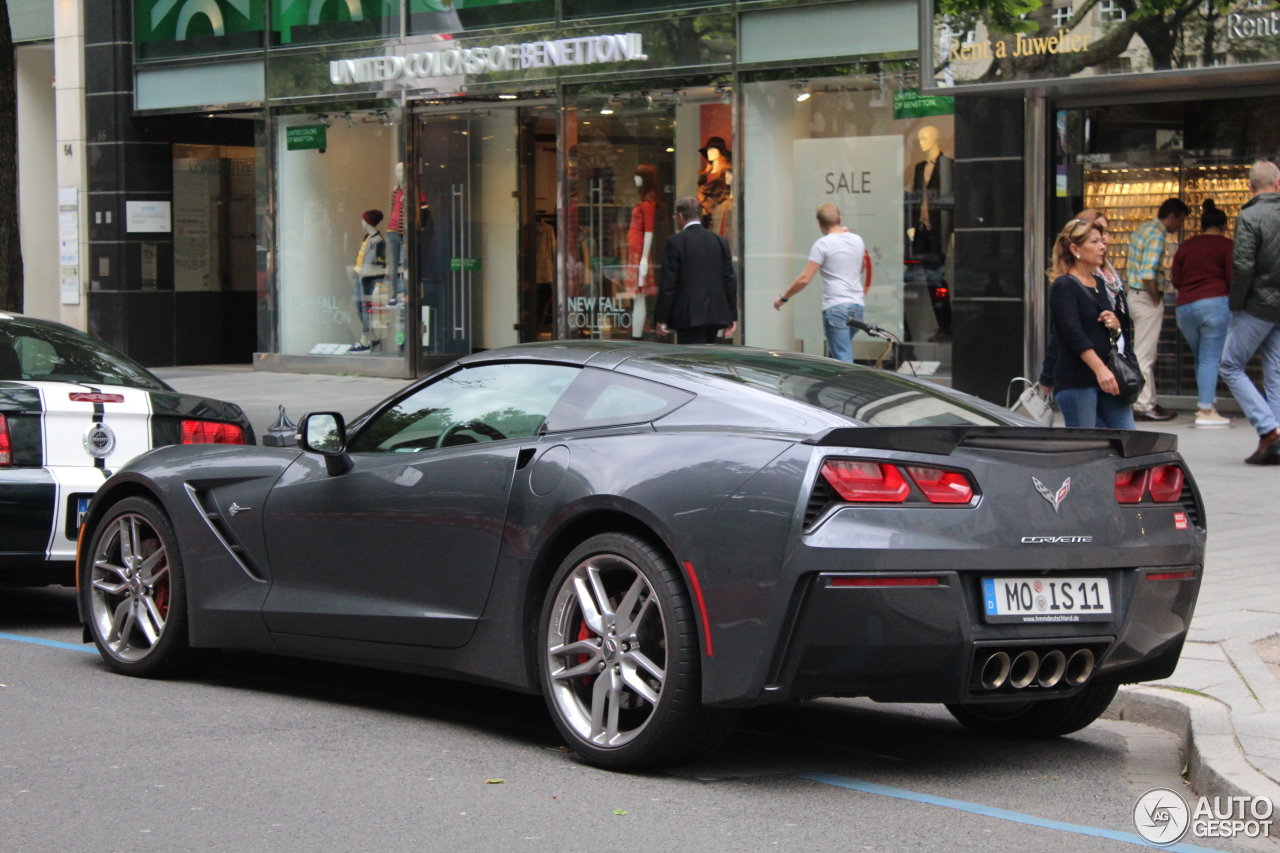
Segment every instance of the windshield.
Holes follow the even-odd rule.
[[[154,390],[170,390],[165,384],[126,357],[90,336],[69,329],[11,318],[0,320],[0,380],[73,382],[94,385],[112,385]]]
[[[978,405],[894,374],[829,359],[790,353],[725,348],[716,351],[652,356],[646,360],[701,373],[771,392],[876,426],[997,425],[1011,421],[998,420]]]

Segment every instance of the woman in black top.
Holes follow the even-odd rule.
[[[1106,245],[1098,222],[1075,219],[1066,225],[1055,243],[1053,273],[1057,276],[1052,284],[1049,297],[1052,332],[1057,344],[1057,355],[1053,376],[1054,394],[1068,427],[1104,427],[1122,429],[1135,429],[1132,410],[1118,395],[1118,384],[1106,362],[1111,347],[1110,332],[1120,330],[1123,340],[1133,337],[1122,292],[1112,295],[1095,273],[1103,265]]]

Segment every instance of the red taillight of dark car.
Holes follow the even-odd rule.
[[[10,467],[13,463],[13,459],[12,446],[6,417],[0,413],[0,467]]]
[[[930,504],[967,504],[972,501],[975,491],[972,483],[966,473],[921,466],[899,466],[891,463],[855,460],[829,460],[823,465],[822,476],[843,501],[858,503],[884,503],[903,504],[910,498],[912,481]]]
[[[1175,503],[1180,499],[1184,482],[1184,473],[1179,465],[1161,465],[1148,468],[1119,472],[1115,476],[1115,494],[1118,502],[1124,504],[1134,504],[1141,503],[1146,495],[1150,495],[1152,501],[1158,503]]]
[[[245,444],[243,429],[239,425],[220,422],[193,420],[184,420],[181,425],[182,437],[182,444],[220,444],[241,445]]]

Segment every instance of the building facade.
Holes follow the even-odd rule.
[[[1043,345],[1046,246],[1070,210],[1092,203],[1120,209],[1119,197],[1156,186],[1151,176],[1120,192],[1105,165],[1173,168],[1174,149],[1239,165],[1267,151],[1263,124],[1227,139],[1276,75],[1269,53],[1228,47],[1224,37],[1177,60],[1143,59],[1143,34],[1129,0],[1060,7],[1049,2],[1030,19],[1060,37],[1051,53],[1000,65],[993,53],[1053,37],[1023,31],[1005,37],[983,19],[946,19],[912,0],[765,0],[705,4],[654,0],[99,0],[83,13],[85,178],[78,188],[83,251],[74,268],[89,330],[150,365],[252,361],[261,369],[331,371],[409,377],[470,351],[541,339],[653,339],[656,276],[676,197],[697,196],[707,225],[729,239],[739,268],[741,321],[734,343],[823,353],[819,283],[775,311],[774,299],[802,269],[817,232],[815,206],[832,201],[866,242],[871,259],[867,317],[904,341],[887,363],[1002,402],[1011,377],[1036,373]],[[1180,381],[1177,332],[1162,354],[1163,383]],[[859,337],[855,357],[875,361],[886,345]],[[1061,45],[1120,48],[1077,53],[1097,61],[1079,66]],[[1189,81],[1211,107],[1195,114],[1184,97]],[[1194,201],[1195,186],[1179,171],[1177,191]],[[1201,140],[1207,116],[1226,134]]]

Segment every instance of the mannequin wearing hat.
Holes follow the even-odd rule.
[[[386,280],[386,242],[377,226],[383,221],[383,213],[378,210],[368,210],[362,214],[362,227],[366,235],[361,242],[355,261],[353,272],[356,309],[361,321],[361,338],[349,349],[350,353],[368,353],[379,341],[371,340],[371,327],[374,295],[378,284]]]
[[[729,225],[729,216],[732,206],[731,184],[732,180],[732,155],[722,137],[714,136],[708,139],[706,145],[698,150],[707,161],[700,171],[697,184],[697,196],[701,207],[703,226],[724,237]]]

